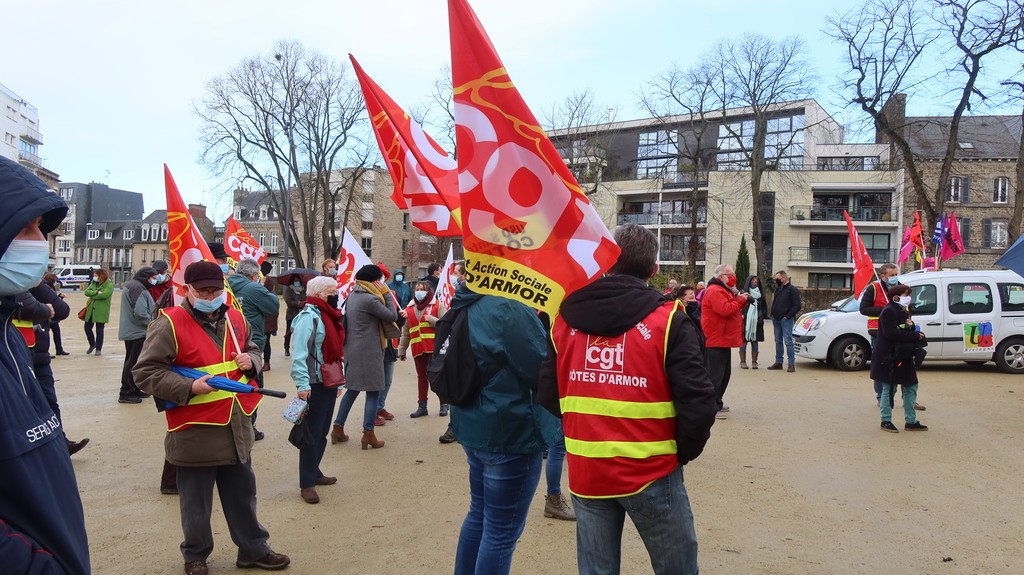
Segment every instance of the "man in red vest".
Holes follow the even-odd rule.
[[[692,513],[682,476],[682,466],[702,454],[717,412],[717,395],[703,363],[703,350],[696,326],[675,301],[666,301],[659,291],[646,283],[657,271],[658,240],[652,232],[640,226],[629,224],[619,227],[614,237],[622,252],[608,275],[566,297],[552,326],[552,354],[542,369],[537,401],[562,418],[567,456],[569,485],[577,518],[577,559],[580,573],[619,573],[623,522],[628,513],[648,550],[655,573],[697,574],[697,542]]]
[[[168,424],[165,446],[166,459],[176,467],[184,541],[181,545],[186,575],[207,575],[206,560],[215,546],[210,521],[213,503],[213,489],[217,486],[231,538],[239,547],[236,564],[239,568],[283,569],[291,562],[287,556],[273,552],[267,542],[269,534],[256,518],[255,478],[251,465],[251,450],[255,439],[251,418],[262,396],[250,393],[238,394],[214,389],[207,382],[214,374],[245,383],[255,377],[262,365],[262,350],[253,342],[251,331],[243,315],[226,304],[223,274],[218,264],[204,261],[190,264],[183,273],[188,297],[180,306],[163,309],[151,325],[138,362],[133,371],[138,387],[173,406],[164,411]],[[197,369],[209,374],[193,380],[168,369],[174,365]]]

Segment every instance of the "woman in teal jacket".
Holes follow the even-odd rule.
[[[470,406],[451,407],[451,427],[466,453],[469,466],[470,507],[461,529],[455,563],[455,575],[479,573],[503,575],[508,573],[516,543],[524,529],[528,511],[538,485],[542,468],[542,451],[553,444],[558,434],[557,419],[535,401],[540,364],[547,355],[546,335],[536,312],[520,303],[500,297],[474,294],[464,286],[457,291],[452,304],[453,313],[463,308],[468,315],[470,346],[477,359],[477,368],[490,377]]]
[[[87,311],[84,319],[85,323],[85,331],[89,343],[89,347],[86,353],[91,355],[95,350],[95,355],[100,356],[103,345],[105,324],[109,322],[111,302],[114,287],[107,270],[101,268],[94,270],[92,280],[83,294],[88,298]],[[95,336],[92,330],[95,324]]]

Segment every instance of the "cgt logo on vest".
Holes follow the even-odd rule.
[[[588,335],[588,339],[585,358],[585,370],[602,371],[616,373],[622,373],[624,368],[624,348],[625,334],[612,338]]]

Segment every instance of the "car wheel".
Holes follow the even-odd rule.
[[[1015,338],[1003,341],[997,348],[995,355],[995,361],[999,369],[1007,373],[1024,374],[1024,340]]]
[[[846,336],[837,341],[832,347],[831,356],[831,361],[834,367],[842,371],[855,371],[863,369],[867,366],[869,355],[869,348],[867,342],[860,337],[852,336]]]

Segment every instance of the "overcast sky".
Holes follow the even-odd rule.
[[[311,49],[344,61],[351,51],[367,71],[406,110],[425,101],[434,80],[449,59],[446,0],[290,0],[286,2],[259,0],[144,2],[121,0],[10,2],[3,9],[4,54],[0,61],[0,82],[38,108],[44,144],[39,150],[48,167],[68,182],[98,182],[144,194],[146,213],[165,207],[161,164],[168,163],[186,202],[207,203],[218,225],[229,213],[228,190],[199,163],[199,123],[192,110],[207,81],[231,69],[244,58],[268,52],[277,40],[294,39]],[[636,95],[643,83],[676,62],[686,67],[720,39],[754,31],[778,38],[798,33],[809,43],[811,58],[821,78],[818,100],[842,122],[854,116],[842,110],[830,76],[843,56],[821,31],[826,16],[859,4],[858,0],[717,0],[470,0],[515,83],[537,115],[574,91],[591,89],[599,106],[615,108],[618,121],[640,117]],[[910,114],[929,114],[926,101],[909,101]],[[1006,105],[995,112],[1020,113],[1019,106]]]

